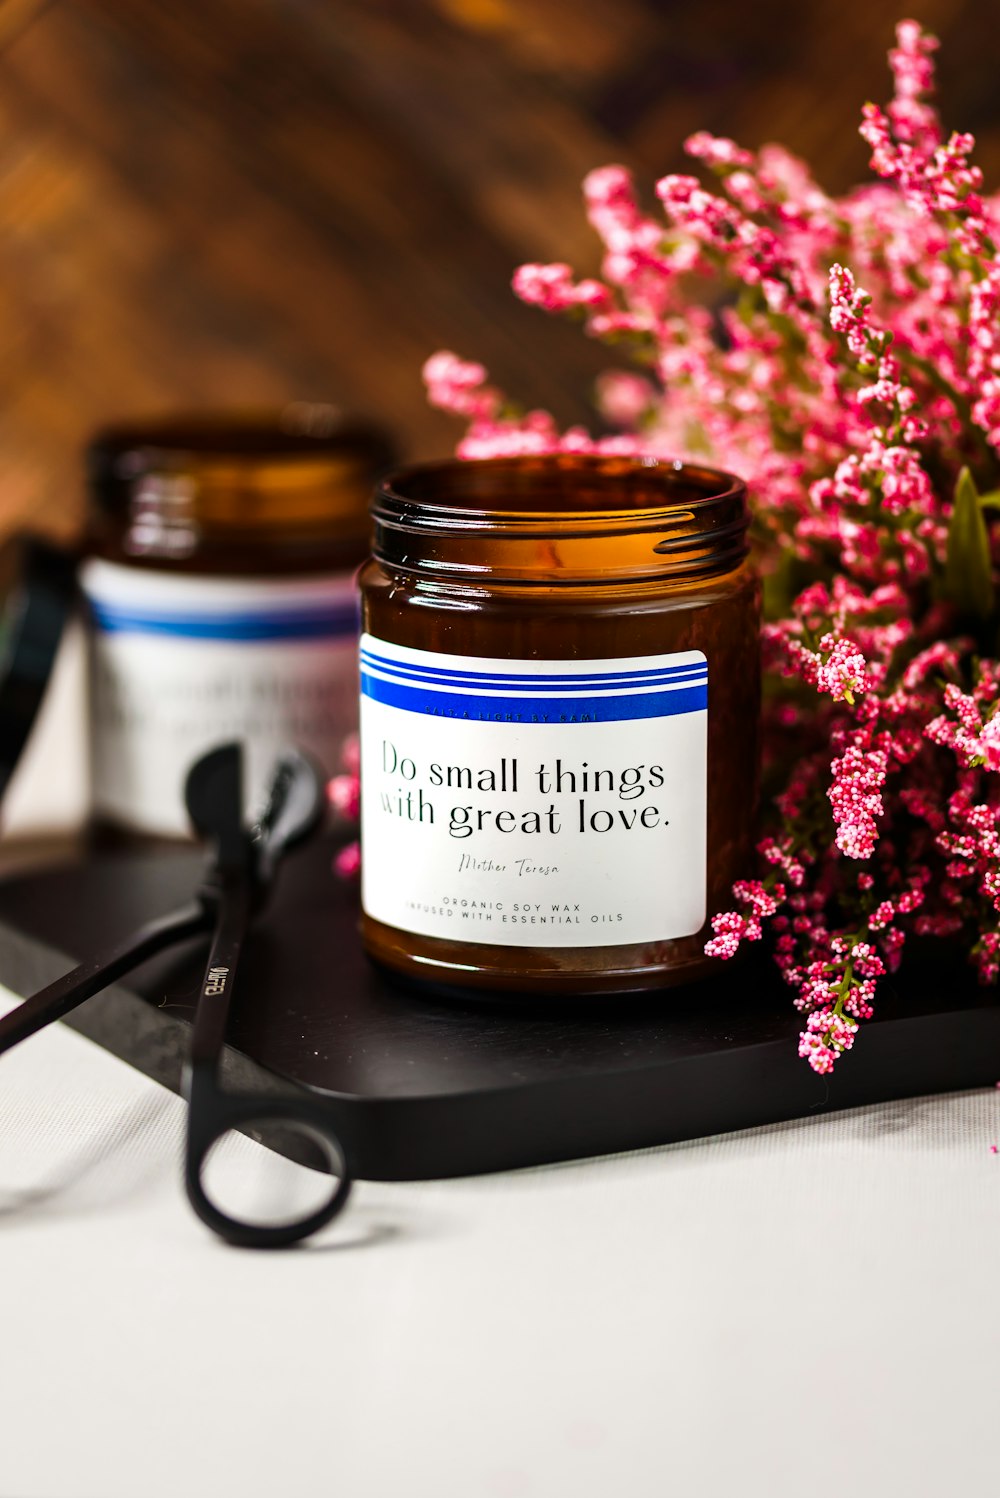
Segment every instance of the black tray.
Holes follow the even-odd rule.
[[[356,897],[330,874],[331,847],[319,842],[288,859],[270,908],[254,930],[241,975],[226,1067],[234,1082],[275,1092],[306,1088],[328,1105],[357,1176],[372,1179],[413,1179],[477,1173],[620,1151],[907,1096],[994,1084],[1000,1076],[1000,1011],[995,992],[979,990],[959,962],[919,961],[900,981],[881,984],[878,1019],[864,1026],[856,1047],[829,1080],[815,1076],[795,1054],[800,1025],[789,995],[766,959],[724,970],[716,980],[634,1001],[484,1002],[449,1000],[395,983],[367,963],[356,935]],[[113,856],[0,882],[0,982],[26,995],[150,917],[187,899],[201,866],[195,851],[158,856]],[[81,1007],[67,1023],[155,1079],[176,1091],[205,947],[189,943]]]

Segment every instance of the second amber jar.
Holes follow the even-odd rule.
[[[275,413],[199,413],[123,423],[96,436],[88,451],[90,498],[82,589],[87,601],[90,666],[90,727],[94,831],[99,838],[184,838],[190,831],[182,787],[190,764],[211,746],[238,737],[245,746],[247,811],[259,807],[275,755],[292,742],[333,773],[346,735],[356,728],[357,567],[368,554],[367,502],[373,482],[392,460],[392,448],[379,430],[341,418],[328,407],[296,405]]]
[[[559,995],[639,991],[700,977],[710,965],[703,952],[711,915],[729,905],[731,883],[747,872],[756,795],[759,698],[759,585],[747,555],[746,491],[739,480],[711,470],[654,460],[553,456],[425,465],[404,470],[382,486],[374,504],[375,555],[362,572],[362,936],[373,959],[408,977],[462,988]]]

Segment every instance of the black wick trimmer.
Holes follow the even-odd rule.
[[[343,1148],[324,1111],[303,1097],[272,1097],[224,1090],[219,1070],[242,949],[251,922],[265,903],[282,856],[313,833],[321,814],[324,787],[314,766],[298,752],[285,753],[275,765],[266,806],[256,823],[246,827],[243,818],[243,754],[237,742],[210,751],[190,769],[184,795],[192,825],[211,850],[206,870],[191,904],[140,928],[112,951],[83,963],[0,1019],[0,1054],[73,1009],[146,960],[174,944],[210,931],[214,933],[194,1017],[189,1058],[184,1071],[184,1094],[188,1104],[184,1183],[192,1206],[203,1222],[228,1242],[247,1247],[278,1247],[292,1244],[319,1230],[341,1211],[350,1192],[351,1180]],[[305,1178],[307,1204],[301,1207],[260,1203],[236,1211],[209,1186],[210,1164],[221,1141],[233,1131],[263,1141],[287,1160],[291,1175]]]

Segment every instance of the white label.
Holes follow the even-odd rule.
[[[81,571],[90,614],[92,775],[95,809],[136,830],[165,835],[184,835],[190,830],[183,802],[183,781],[192,762],[210,747],[235,738],[245,743],[247,810],[259,806],[274,756],[289,745],[303,749],[329,773],[336,769],[344,737],[356,727],[357,677],[357,600],[353,574],[277,581],[182,576],[91,561]]]
[[[447,655],[411,649],[364,635],[361,642],[362,902],[368,915],[394,928],[432,937],[499,945],[566,947],[645,943],[695,934],[706,914],[707,658],[699,651],[594,661],[515,660]]]

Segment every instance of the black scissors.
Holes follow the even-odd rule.
[[[83,963],[0,1019],[0,1054],[71,1010],[146,960],[175,943],[212,931],[212,942],[196,1010],[183,1088],[188,1107],[184,1184],[191,1204],[202,1221],[229,1243],[251,1247],[278,1247],[293,1244],[323,1227],[342,1210],[352,1185],[344,1150],[325,1112],[305,1097],[276,1097],[226,1091],[221,1084],[220,1064],[242,947],[248,928],[265,901],[282,855],[309,835],[318,824],[324,797],[316,769],[298,752],[285,753],[275,764],[267,803],[256,824],[243,824],[242,747],[234,742],[210,751],[191,768],[185,787],[186,808],[197,834],[212,846],[207,868],[191,904],[145,925],[109,953]],[[284,1160],[290,1177],[305,1177],[308,1205],[233,1209],[206,1185],[219,1142],[235,1131],[268,1144]]]

